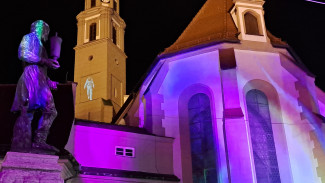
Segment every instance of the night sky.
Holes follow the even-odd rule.
[[[73,81],[74,61],[74,52],[73,48],[76,44],[77,31],[76,20],[76,15],[84,9],[84,0],[26,0],[24,1],[6,1],[2,2],[1,21],[1,33],[2,37],[1,50],[0,84],[9,83],[17,83],[22,71],[22,66],[17,57],[17,50],[22,37],[29,32],[30,24],[37,19],[42,19],[49,24],[51,29],[50,36],[57,32],[63,38],[61,57],[59,60],[61,68],[57,70],[49,72],[50,79],[62,82]],[[202,6],[206,0],[143,0],[139,1],[131,0],[121,0],[120,14],[127,24],[125,36],[125,50],[127,57],[127,94],[132,90],[158,54],[173,43],[179,36]],[[301,0],[267,0],[264,6],[266,25],[270,32],[288,43],[295,51],[307,67],[316,77],[316,84],[325,91],[325,53],[325,37],[324,33],[325,23],[325,5],[308,2]]]

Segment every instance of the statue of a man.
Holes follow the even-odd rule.
[[[52,94],[50,89],[56,89],[58,83],[50,80],[47,75],[47,68],[56,69],[60,67],[58,61],[53,59],[48,58],[46,50],[43,43],[48,40],[49,31],[50,31],[48,24],[41,20],[37,20],[31,24],[31,32],[23,37],[18,50],[18,57],[24,64],[24,70],[17,84],[15,98],[11,110],[13,112],[19,112],[20,114],[15,123],[11,148],[12,151],[29,152],[31,148],[36,149],[42,149],[42,150],[58,152],[59,150],[53,146],[47,144],[46,142],[49,130],[57,114]],[[38,123],[38,127],[34,134],[34,138],[32,140],[31,123],[36,110],[41,110],[42,115]]]

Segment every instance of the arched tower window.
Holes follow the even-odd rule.
[[[207,182],[212,183],[217,182],[216,157],[214,138],[212,124],[211,112],[210,105],[210,101],[208,96],[202,93],[199,93],[190,98],[188,105],[189,124],[190,134],[191,149],[192,165],[192,172],[193,182]]]
[[[113,26],[112,33],[112,39],[114,44],[117,44],[117,28]]]
[[[92,8],[96,6],[96,0],[91,0],[91,8]]]
[[[247,92],[246,97],[247,106],[249,123],[251,138],[254,160],[257,183],[281,183],[279,171],[275,146],[272,127],[270,115],[269,106],[268,100],[266,96],[263,92],[259,90],[254,89]]]
[[[92,23],[90,26],[89,31],[89,41],[97,40],[96,39],[96,23]]]
[[[113,0],[113,7],[114,11],[117,11],[117,1],[115,0]]]
[[[244,16],[245,22],[246,34],[255,35],[260,35],[258,20],[254,15],[249,12],[246,12]]]

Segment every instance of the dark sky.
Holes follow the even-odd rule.
[[[76,44],[76,36],[77,29],[75,16],[84,9],[84,0],[26,0],[24,1],[6,1],[2,2],[1,21],[2,24],[1,29],[2,36],[1,51],[0,83],[16,83],[21,75],[22,71],[21,61],[17,60],[17,52],[18,46],[23,35],[29,33],[30,24],[37,19],[42,19],[50,25],[51,31],[50,35],[58,32],[59,36],[63,38],[61,58],[59,60],[61,68],[55,71],[49,73],[52,80],[56,80],[62,82],[66,80],[73,81],[74,59],[74,52],[73,48]],[[139,1],[131,0],[121,0],[120,15],[126,21],[125,47],[125,51],[128,57],[127,62],[127,94],[132,90],[158,54],[175,41],[199,10],[206,0],[143,0]],[[288,43],[295,50],[297,54],[312,73],[316,75],[316,84],[325,91],[325,53],[325,37],[324,33],[325,23],[325,5],[308,2],[301,0],[266,0],[265,6],[264,4],[266,25],[270,32]]]

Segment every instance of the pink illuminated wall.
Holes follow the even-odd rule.
[[[134,171],[139,171],[151,173],[173,174],[172,163],[172,145],[173,139],[171,138],[161,137],[114,130],[109,129],[75,125],[73,131],[72,136],[68,145],[66,148],[72,153],[80,165],[86,167],[112,169]],[[135,157],[129,157],[117,156],[114,149],[118,146],[134,148]]]

